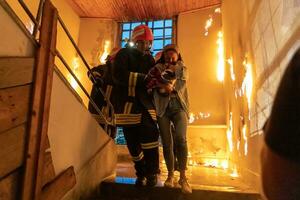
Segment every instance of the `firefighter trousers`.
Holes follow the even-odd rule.
[[[159,134],[158,129],[156,124],[146,109],[142,114],[142,118],[140,124],[123,127],[123,130],[127,145],[129,151],[132,157],[132,158],[136,172],[137,177],[145,177],[157,174],[159,171],[159,141],[158,143]]]

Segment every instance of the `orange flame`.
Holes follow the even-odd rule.
[[[72,61],[72,70],[78,79],[81,77],[79,75],[78,72],[80,64],[79,63],[79,59],[78,57],[74,57]],[[73,89],[74,87],[75,91],[78,87],[78,84],[74,78],[71,74],[68,74],[68,78],[70,83]]]
[[[208,29],[212,26],[213,20],[211,15],[210,15],[208,20],[206,21],[205,28],[205,36],[209,35],[208,34]]]
[[[217,48],[218,58],[217,73],[217,77],[218,81],[223,82],[224,80],[224,51],[223,38],[223,34],[220,30],[218,33],[218,37],[217,41],[218,49]]]
[[[230,113],[229,122],[229,126],[227,132],[227,139],[229,147],[230,152],[233,152],[233,132],[232,134],[233,128],[232,113],[231,111]]]
[[[100,56],[100,61],[103,65],[104,64],[106,63],[106,59],[109,54],[109,51],[110,41],[106,40],[104,46],[104,51],[101,57]]]
[[[253,80],[252,69],[252,65],[245,60],[243,63],[244,67],[245,65],[246,70],[246,74],[242,84],[242,89],[244,94],[246,94],[247,99],[248,103],[248,107],[250,110],[251,104],[251,100],[253,85]]]
[[[247,129],[246,125],[244,125],[242,130],[244,142],[244,155],[246,156],[248,153],[248,139],[246,133]]]

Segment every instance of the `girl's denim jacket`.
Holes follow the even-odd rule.
[[[177,97],[183,109],[187,116],[188,118],[189,116],[189,106],[188,93],[186,85],[187,80],[188,76],[186,67],[182,61],[178,61],[175,68],[176,80],[174,87],[175,94]],[[171,96],[163,96],[158,93],[157,89],[156,88],[153,93],[154,101],[155,106],[158,117],[162,117],[164,114],[168,106]],[[165,65],[161,63],[159,63],[155,65],[162,73],[165,69]]]

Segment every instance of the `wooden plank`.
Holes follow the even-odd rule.
[[[42,186],[46,186],[44,185],[48,183],[55,178],[55,172],[52,159],[51,152],[46,152],[44,158],[44,167],[42,181]]]
[[[55,199],[58,200],[62,198],[66,193],[74,187],[76,183],[76,179],[74,170],[73,166],[67,169],[59,175],[51,182],[49,183],[43,188],[41,198],[43,200],[51,200]]]
[[[26,123],[15,128],[9,130],[0,134],[0,161],[1,159],[0,166],[0,178],[2,178],[22,165],[24,156],[26,129]]]
[[[19,191],[18,193],[19,187],[20,174],[20,170],[16,170],[16,171],[7,176],[0,180],[0,199],[3,200],[18,200],[19,198]]]
[[[183,12],[192,11],[208,8],[212,6],[220,6],[222,2],[219,0],[186,0],[182,1],[178,0],[157,0],[149,1],[115,0],[88,0],[90,1],[82,0],[67,0],[71,6],[80,17],[89,17],[104,18],[113,19],[119,21],[139,21],[147,19],[162,19],[171,18]]]
[[[12,87],[22,85],[24,85],[32,82],[33,78],[34,62],[34,58],[20,57],[3,57],[1,58],[0,59],[0,78],[1,76],[0,83],[0,89],[3,88]]]
[[[10,129],[26,122],[28,117],[29,104],[30,98],[31,89],[31,85],[26,85],[24,86],[16,87],[4,89],[0,89],[0,133],[6,130]]]
[[[47,135],[49,114],[52,84],[54,63],[54,53],[56,48],[57,26],[57,11],[50,1],[51,0],[45,0],[42,20],[40,32],[40,48],[39,48],[36,60],[36,66],[34,84],[32,108],[32,113],[30,121],[30,126],[26,154],[27,152],[22,192],[22,200],[39,200],[40,198],[42,187],[42,181],[44,165],[44,158],[46,139]]]

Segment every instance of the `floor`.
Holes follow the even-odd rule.
[[[245,193],[258,193],[249,187],[238,177],[233,177],[231,173],[228,170],[206,166],[197,165],[199,166],[188,166],[187,175],[190,183],[193,189],[206,190],[225,191]],[[128,159],[126,159],[126,155],[119,154],[119,161],[117,165],[116,176],[116,182],[121,183],[134,184],[135,180],[135,173],[132,162]],[[166,178],[167,172],[165,165],[162,160],[160,164],[161,173],[159,177],[158,186],[163,186],[163,182]],[[178,179],[179,174],[175,172],[175,176]]]

